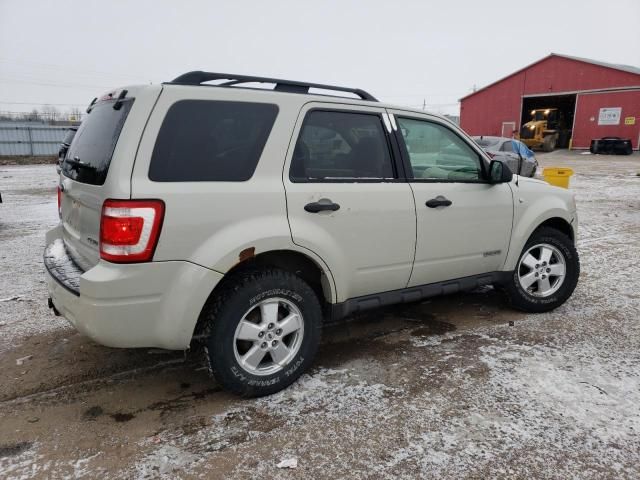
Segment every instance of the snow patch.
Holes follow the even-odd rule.
[[[184,471],[188,467],[199,461],[199,457],[173,445],[162,445],[145,456],[142,461],[136,463],[136,471],[135,478],[140,479],[145,479],[163,477],[172,477],[178,472]]]

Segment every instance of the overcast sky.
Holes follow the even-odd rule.
[[[0,0],[0,111],[28,111],[43,104],[55,104],[62,112],[76,105],[83,108],[94,97],[115,86],[167,81],[186,71],[199,70],[240,73],[360,87],[387,102],[420,107],[425,98],[428,110],[444,113],[458,113],[457,100],[473,89],[487,84],[553,52],[640,66],[640,0],[581,0],[545,2],[504,0],[390,1],[202,1]]]

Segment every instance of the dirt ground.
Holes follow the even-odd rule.
[[[549,314],[527,315],[511,310],[493,288],[375,311],[327,331],[314,367],[293,386],[273,396],[256,400],[241,400],[221,391],[202,369],[197,354],[156,350],[119,350],[102,347],[81,336],[47,309],[41,257],[45,231],[57,224],[54,166],[0,166],[0,267],[0,478],[284,478],[475,478],[640,478],[640,175],[640,156],[608,157],[561,151],[538,156],[542,164],[575,168],[571,186],[577,197],[580,220],[579,245],[583,271],[575,294],[564,306]],[[277,468],[281,460],[297,459],[297,468]]]
[[[0,159],[0,166],[15,165],[25,165],[48,164],[57,163],[58,157],[56,156],[2,156]]]

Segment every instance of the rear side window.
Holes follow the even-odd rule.
[[[209,181],[246,181],[253,175],[277,115],[278,109],[276,105],[258,103],[194,100],[185,100],[174,103],[169,109],[161,126],[152,155],[148,177],[153,181],[164,182]]]
[[[504,152],[512,152],[514,151],[513,147],[512,142],[511,140],[504,142],[500,150]]]
[[[76,181],[94,185],[101,185],[105,182],[112,156],[123,126],[133,104],[133,99],[120,100],[120,109],[114,109],[115,101],[108,101],[97,103],[79,127],[63,163],[62,170],[64,175]]]
[[[359,179],[366,180],[378,180],[394,178],[394,172],[389,149],[380,116],[375,114],[315,110],[308,113],[305,119],[293,153],[290,171],[290,180],[305,182]]]

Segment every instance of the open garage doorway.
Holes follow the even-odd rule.
[[[521,125],[524,125],[531,120],[535,115],[532,113],[537,110],[548,110],[557,109],[557,121],[559,133],[556,148],[567,148],[572,135],[572,131],[576,102],[576,94],[571,94],[567,95],[524,96],[522,100],[522,110]]]

